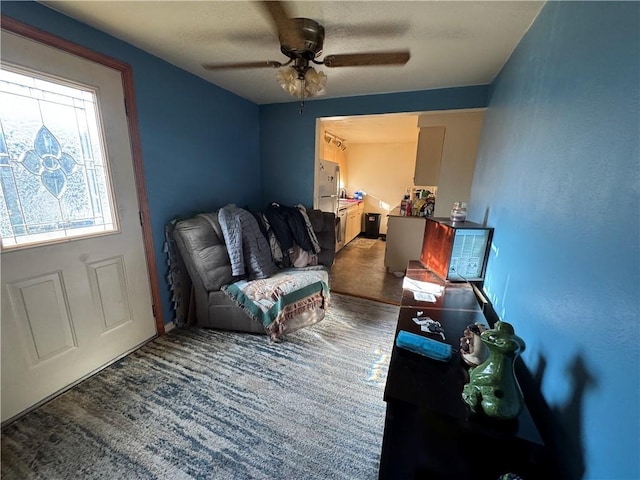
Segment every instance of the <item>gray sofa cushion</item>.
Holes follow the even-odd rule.
[[[181,221],[176,224],[174,235],[177,242],[183,243],[184,249],[179,247],[183,252],[188,252],[188,255],[182,255],[189,271],[196,270],[206,291],[215,291],[234,280],[231,270],[230,260],[216,213],[210,214],[199,214],[192,218]]]
[[[318,263],[329,267],[333,264],[335,255],[336,222],[334,214],[324,212],[317,210],[307,210],[308,216],[319,243],[322,248],[318,256]]]

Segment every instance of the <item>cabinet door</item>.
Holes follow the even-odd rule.
[[[436,126],[434,127],[421,127],[419,133],[416,160],[414,178],[414,185],[418,185],[422,186],[431,185],[437,186],[439,183],[439,176],[445,133],[445,126]]]
[[[344,219],[345,223],[344,232],[344,244],[346,245],[351,239],[351,227],[352,229],[350,218],[350,209],[346,209],[344,213]]]
[[[347,225],[348,231],[347,237],[350,242],[356,236],[357,220],[356,221],[357,213],[357,208],[351,207],[349,210]]]
[[[364,202],[363,202],[358,205],[357,214],[357,226],[358,224],[357,230],[357,234],[363,232],[363,226],[364,206]]]

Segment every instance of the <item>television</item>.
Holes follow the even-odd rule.
[[[476,282],[484,280],[485,272],[493,234],[493,228],[484,226],[470,221],[454,222],[447,218],[439,218],[427,217],[426,221],[420,261],[423,265],[444,280]]]

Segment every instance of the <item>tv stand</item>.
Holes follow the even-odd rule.
[[[480,414],[472,414],[461,397],[462,389],[469,379],[468,368],[459,355],[459,339],[467,325],[476,322],[487,323],[471,286],[466,283],[452,283],[444,281],[416,261],[410,261],[407,270],[407,278],[444,285],[444,291],[435,303],[416,301],[411,290],[404,289],[396,332],[404,330],[442,341],[441,336],[422,332],[412,319],[419,312],[440,322],[445,330],[446,342],[453,346],[454,354],[450,362],[440,362],[393,346],[384,396],[387,408],[379,474],[379,479],[449,479],[467,478],[495,480],[506,473],[515,473],[524,479],[537,478],[549,478],[545,446],[526,406],[517,419],[507,421],[493,419]]]

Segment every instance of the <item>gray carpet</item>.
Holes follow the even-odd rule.
[[[383,431],[385,406],[382,399],[398,307],[334,294],[325,321],[289,335],[284,343],[274,344],[263,336],[199,329],[175,330],[149,344],[76,387],[6,427],[2,432],[2,479],[197,479],[376,479]]]

